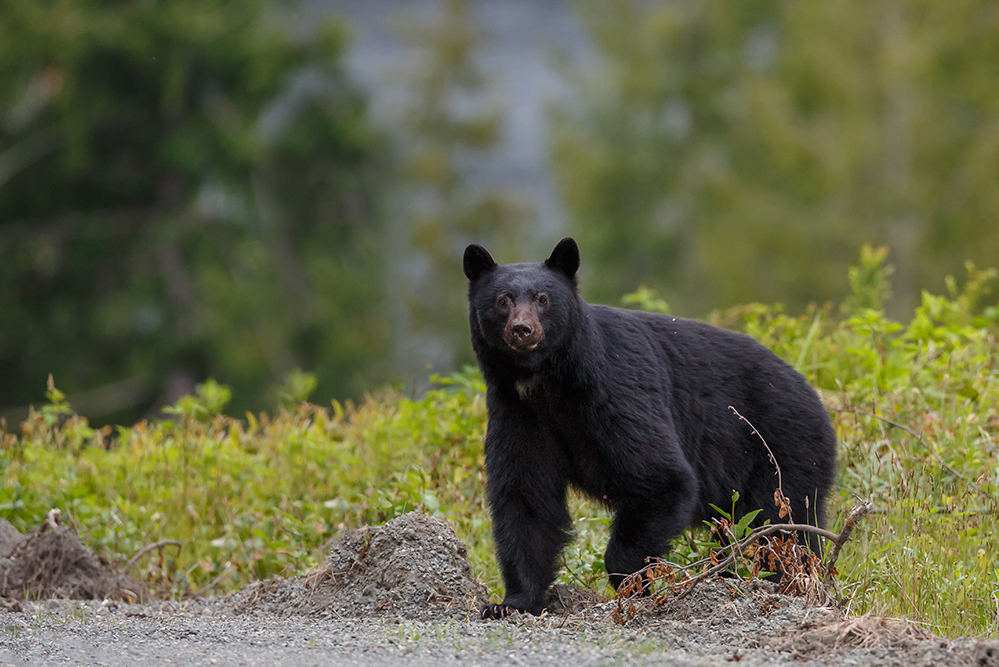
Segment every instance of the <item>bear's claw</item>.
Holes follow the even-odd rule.
[[[514,612],[519,612],[520,610],[508,604],[502,603],[500,604],[488,604],[483,607],[481,611],[480,618],[484,620],[491,619],[496,620],[504,618]]]

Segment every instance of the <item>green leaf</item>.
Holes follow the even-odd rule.
[[[980,395],[977,389],[969,384],[965,384],[957,390],[957,394],[963,397],[974,401],[978,399]]]
[[[734,530],[737,539],[740,539],[748,533],[748,527],[758,514],[762,512],[762,509],[756,509],[745,514],[737,523]]]

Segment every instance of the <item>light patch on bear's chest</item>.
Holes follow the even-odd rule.
[[[536,375],[529,378],[515,381],[515,387],[519,395],[522,400],[527,400],[530,394],[537,385],[539,380],[537,375]]]

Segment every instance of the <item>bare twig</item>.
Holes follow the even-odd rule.
[[[720,546],[715,552],[716,556],[730,551],[734,552],[707,570],[680,583],[709,578],[713,574],[722,571],[733,563],[733,558],[740,552],[760,539],[777,532],[790,533],[796,531],[813,533],[835,542],[841,536],[830,531],[807,524],[772,524],[754,529],[741,540]],[[626,578],[639,577],[651,568],[658,566],[668,566],[678,570],[687,571],[700,570],[703,566],[715,562],[710,558],[704,558],[686,566],[663,560],[657,560],[651,563],[644,568]]]
[[[747,424],[751,428],[753,433],[760,439],[767,451],[770,459],[773,463],[776,469],[776,474],[778,478],[778,490],[780,490],[783,496],[781,477],[781,472],[780,467],[772,451],[763,437],[749,420],[739,413],[737,409],[733,406],[729,405],[728,407],[739,419]]]
[[[780,518],[786,515],[791,523],[792,521],[790,501],[783,492],[781,470],[775,456],[766,441],[756,428],[749,420],[739,413],[735,407],[729,405],[728,407],[740,420],[744,422],[751,428],[753,433],[760,439],[767,451],[770,459],[776,468],[776,473],[778,480],[777,487],[774,498],[776,503],[781,510]]]
[[[175,546],[181,549],[184,545],[184,542],[165,539],[147,545],[138,551],[127,563],[125,567],[125,573],[129,572],[138,562],[141,558],[143,556],[150,551],[168,546]]]
[[[841,536],[821,528],[806,524],[795,524],[773,524],[755,529],[740,541],[731,545],[733,551],[726,558],[718,560],[718,564],[681,583],[689,583],[691,587],[677,595],[678,599],[685,597],[696,584],[730,568],[736,562],[737,554],[758,541],[762,538],[779,532],[786,533],[792,533],[797,531],[813,533],[829,539],[835,543]]]

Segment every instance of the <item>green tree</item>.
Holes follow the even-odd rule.
[[[509,192],[471,177],[498,143],[503,118],[501,108],[491,100],[475,57],[483,37],[472,14],[472,4],[466,0],[442,0],[435,19],[423,22],[410,18],[400,28],[418,55],[407,75],[409,97],[407,114],[400,130],[403,169],[400,187],[406,213],[401,215],[398,254],[410,258],[409,273],[399,280],[402,321],[398,323],[401,346],[421,350],[416,356],[403,351],[401,365],[410,373],[425,370],[414,365],[411,356],[447,369],[471,360],[465,295],[467,282],[462,271],[462,251],[469,242],[485,243],[498,259],[515,255],[519,231],[532,215],[529,208]]]
[[[841,297],[847,291],[846,268],[862,242],[891,245],[898,310],[915,306],[921,286],[937,286],[967,258],[987,265],[999,252],[999,191],[993,177],[999,170],[999,10],[987,0],[878,2],[797,3],[768,0],[727,3],[682,0],[664,5],[630,0],[582,1],[578,5],[603,61],[597,69],[578,78],[578,97],[556,115],[553,154],[566,206],[602,280],[586,282],[595,297],[611,301],[647,282],[683,312],[698,312],[747,300],[803,302]]]
[[[356,393],[374,373],[386,342],[374,177],[380,163],[380,139],[369,129],[364,105],[339,68],[344,36],[335,24],[322,25],[312,39],[295,38],[287,17],[265,0],[173,0],[169,2],[90,0],[40,0],[0,3],[0,293],[0,406],[22,405],[40,398],[50,371],[81,412],[124,420],[210,375],[234,388],[235,410],[259,407],[267,389],[297,367],[316,370],[321,395]]]

